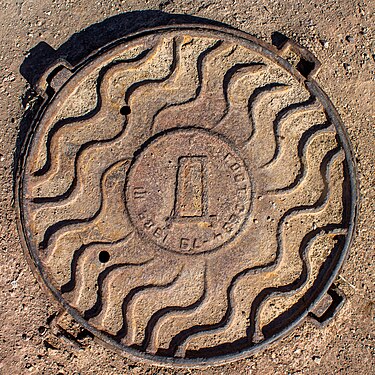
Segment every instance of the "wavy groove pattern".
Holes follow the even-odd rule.
[[[309,258],[311,250],[321,238],[332,238],[331,254],[342,252],[349,229],[348,198],[349,184],[345,154],[334,123],[323,102],[302,83],[256,49],[221,38],[216,32],[207,36],[174,30],[142,43],[126,58],[113,59],[111,63],[100,66],[95,85],[96,106],[81,116],[52,119],[47,134],[37,136],[38,150],[45,150],[45,158],[29,166],[30,177],[27,183],[27,214],[31,223],[32,240],[48,276],[66,301],[91,325],[121,345],[161,357],[188,358],[207,358],[236,353],[244,349],[255,347],[278,332],[283,320],[292,325],[295,307],[321,275]],[[129,183],[134,184],[133,199],[141,201],[148,193],[140,176],[131,181],[135,161],[142,157],[142,151],[159,137],[169,135],[177,128],[199,129],[227,142],[243,161],[251,180],[251,210],[243,225],[224,246],[195,256],[167,250],[152,241],[146,241],[142,231],[137,227],[129,209]],[[214,189],[221,181],[211,181],[213,168],[207,155],[195,154],[193,138],[174,160],[169,160],[166,170],[173,170],[179,183],[180,163],[196,157],[181,179],[201,173],[184,191],[192,196],[184,204],[193,207],[194,214],[185,216],[175,209],[178,194],[176,181],[174,197],[165,196],[162,202],[174,214],[164,219],[170,224],[177,217],[181,226],[198,222],[204,227],[214,228],[215,237],[230,229],[234,215],[221,227],[216,217],[224,213],[211,212],[210,189]],[[250,188],[241,186],[241,166],[216,149],[222,163],[228,163],[228,176],[237,188],[233,204],[238,210],[245,206],[243,191]],[[149,215],[148,206],[140,204],[143,229],[158,238],[169,234],[168,227],[158,227]],[[182,238],[178,244],[199,248],[201,238]],[[146,161],[151,167],[160,155],[153,154]],[[166,192],[167,181],[156,188]],[[265,314],[271,303],[276,306],[270,314]]]
[[[81,276],[85,277],[84,272],[78,274],[77,270],[79,266],[79,262],[83,254],[89,250],[95,247],[103,248],[107,246],[113,249],[113,247],[121,243],[121,244],[127,241],[131,233],[124,238],[121,238],[120,240],[108,242],[104,241],[92,242],[88,244],[83,245],[78,249],[74,252],[71,264],[70,280],[65,284],[61,286],[61,292],[66,293],[70,292],[74,290],[77,283],[76,281],[77,277]]]
[[[73,259],[72,256],[76,251],[80,254],[85,253],[92,243],[114,243],[127,237],[132,230],[129,220],[124,220],[123,211],[125,208],[122,196],[123,185],[122,182],[126,175],[128,164],[126,161],[117,163],[108,170],[107,174],[103,176],[102,188],[103,194],[103,199],[101,202],[100,208],[91,220],[84,221],[79,224],[73,224],[69,221],[65,222],[67,225],[58,229],[51,239],[51,244],[46,250],[48,255],[45,260],[54,266],[54,275],[59,283],[64,284],[62,276],[68,277],[66,270]],[[111,217],[111,222],[105,219]]]
[[[315,138],[322,134],[326,134],[329,135],[329,131],[332,135],[332,125],[328,122],[324,122],[326,123],[314,125],[304,132],[299,140],[298,145],[298,158],[300,161],[300,167],[298,172],[293,182],[286,186],[282,188],[274,190],[270,190],[269,193],[275,193],[279,194],[291,191],[298,187],[307,177],[308,170],[308,165],[306,160],[306,156],[308,148]]]
[[[151,283],[136,287],[129,291],[129,292],[124,299],[122,304],[122,308],[123,324],[120,330],[117,332],[116,337],[117,339],[121,339],[127,334],[128,330],[128,326],[126,317],[127,313],[128,306],[133,298],[138,294],[150,289],[151,290],[161,290],[166,289],[173,285],[179,279],[181,275],[181,270],[172,280],[164,284],[159,284],[159,285]]]
[[[264,164],[263,167],[267,166],[274,162],[277,158],[280,152],[280,135],[279,135],[282,124],[296,114],[300,115],[302,113],[310,111],[315,111],[321,109],[321,103],[317,102],[315,97],[310,97],[309,99],[301,103],[294,103],[286,107],[277,114],[273,124],[274,125],[275,143],[275,148],[274,153],[269,161]]]
[[[110,86],[113,78],[111,76],[116,75],[118,70],[123,70],[122,65],[127,63],[119,63],[109,68],[100,83],[97,108],[104,107],[106,112],[101,111],[97,112],[94,116],[80,121],[71,125],[69,131],[64,127],[65,133],[83,137],[82,140],[77,139],[78,144],[68,139],[59,141],[59,137],[55,137],[58,144],[53,149],[52,155],[57,156],[46,165],[52,164],[47,171],[39,176],[40,182],[35,183],[34,194],[39,198],[47,197],[52,190],[55,196],[62,196],[64,199],[66,194],[71,193],[77,173],[78,158],[82,156],[87,150],[102,143],[103,144],[109,145],[122,136],[128,124],[128,119],[120,113],[121,106],[126,105],[120,95],[116,103],[112,103],[113,97],[109,95]],[[129,67],[128,76],[125,74],[125,82],[123,82],[123,87],[119,87],[120,91],[127,91],[132,82],[143,78],[147,78],[151,75],[157,79],[157,73],[152,71],[152,64],[159,60],[168,48],[171,48],[171,41],[160,45],[143,65],[135,64]],[[105,138],[100,141],[91,140],[85,143],[85,135],[88,129],[92,129],[96,136],[99,134],[103,134]],[[108,134],[108,123],[112,124],[115,129],[115,134]],[[165,60],[165,69],[160,73],[167,73],[171,61]],[[54,193],[58,188],[59,194]],[[51,147],[54,145],[51,140]]]
[[[179,127],[198,126],[202,128],[213,128],[225,114],[228,110],[229,105],[228,100],[228,87],[233,84],[232,80],[238,80],[242,75],[235,74],[246,68],[253,72],[258,71],[264,64],[258,61],[254,61],[254,57],[248,54],[245,55],[241,48],[234,48],[225,43],[218,43],[213,51],[205,56],[198,67],[201,68],[200,79],[195,95],[179,105],[173,105],[162,110],[155,119],[155,131],[157,132],[168,129],[172,127]],[[236,64],[239,58],[241,62]]]
[[[149,55],[150,50],[145,50],[136,57],[134,58],[123,60],[117,60],[101,69],[96,84],[97,102],[95,108],[86,114],[78,117],[74,117],[63,119],[53,125],[48,134],[46,142],[46,160],[44,165],[33,174],[36,176],[43,176],[51,169],[51,165],[55,164],[58,158],[58,154],[50,152],[57,147],[52,143],[56,143],[60,142],[63,146],[69,144],[69,140],[59,139],[63,137],[68,126],[73,127],[75,132],[79,133],[86,137],[91,142],[94,135],[100,134],[100,127],[104,125],[99,122],[105,120],[105,116],[106,114],[98,116],[102,108],[106,106],[108,100],[107,93],[104,87],[106,83],[108,73],[115,67],[122,66],[129,66],[128,69],[133,70],[139,66],[139,62]],[[100,126],[97,128],[91,128],[91,133],[82,132],[83,129],[93,125]],[[95,123],[96,117],[101,119],[96,123]],[[86,142],[81,139],[82,145]],[[63,150],[60,157],[64,155]]]
[[[137,347],[142,350],[146,350],[149,346],[151,342],[152,338],[152,333],[157,323],[161,318],[167,314],[177,313],[179,312],[195,310],[202,303],[206,296],[207,291],[207,287],[206,274],[204,276],[203,291],[199,298],[190,304],[186,306],[181,306],[181,302],[179,306],[169,306],[161,309],[154,313],[150,318],[147,323],[145,330],[145,335],[144,339],[141,344]]]
[[[99,274],[97,281],[98,288],[97,291],[97,298],[95,304],[84,312],[85,319],[89,319],[94,317],[98,315],[102,309],[103,289],[103,284],[108,275],[110,275],[114,270],[135,265],[136,264],[123,263],[115,264],[108,267]],[[148,260],[148,261],[137,264],[141,266],[145,265],[153,259]]]
[[[278,247],[276,251],[277,255],[276,260],[262,269],[262,273],[259,273],[259,269],[255,268],[244,270],[235,276],[232,280],[230,286],[227,291],[228,307],[223,317],[218,323],[211,325],[205,325],[192,327],[184,332],[174,339],[173,346],[170,347],[171,353],[176,351],[178,346],[181,346],[188,338],[190,340],[201,331],[204,338],[201,340],[207,340],[208,331],[213,330],[210,336],[214,336],[216,341],[220,337],[219,333],[225,336],[227,333],[228,326],[236,324],[233,305],[233,291],[241,279],[250,277],[257,278],[263,277],[263,272],[268,272],[274,275],[280,267],[286,267],[290,268],[290,254],[285,254],[285,247],[282,239],[283,227],[286,221],[292,217],[311,212],[315,213],[320,211],[328,204],[330,192],[328,188],[330,179],[329,172],[331,163],[340,155],[342,157],[342,153],[337,154],[337,149],[332,152],[328,153],[320,168],[324,183],[324,187],[318,200],[311,206],[302,206],[290,209],[284,215],[279,222],[278,227]],[[301,241],[300,250],[299,254],[304,254],[311,238],[311,232]],[[262,281],[246,280],[251,285],[262,285]],[[254,295],[254,304],[256,299],[263,292],[258,291],[258,296]],[[256,321],[255,317],[251,316],[250,321]],[[267,284],[271,282],[271,279],[266,279]],[[247,330],[247,337],[252,337]],[[292,284],[294,290],[295,283]],[[285,258],[287,261],[284,266]],[[213,340],[210,340],[211,345]],[[253,329],[254,325],[250,327]],[[302,273],[305,271],[303,268]]]
[[[120,334],[127,329],[126,324],[123,319],[123,303],[128,304],[128,298],[132,298],[134,294],[148,287],[160,286],[171,283],[178,275],[181,271],[182,264],[175,260],[168,269],[166,267],[167,263],[159,258],[155,258],[141,268],[133,269],[119,269],[116,273],[112,273],[104,280],[97,300],[93,306],[86,311],[86,317],[92,319],[114,335]],[[106,301],[102,305],[103,296],[106,296]],[[125,284],[123,280],[128,280]]]

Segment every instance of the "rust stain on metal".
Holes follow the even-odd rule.
[[[320,65],[312,55],[290,42],[278,50],[242,33],[231,30],[188,25],[152,30],[120,41],[104,54],[99,54],[77,69],[70,67],[56,78],[54,96],[46,101],[42,115],[37,118],[19,181],[19,200],[20,228],[32,260],[45,283],[79,323],[106,342],[132,357],[157,363],[192,366],[226,362],[248,355],[280,337],[308,315],[331,285],[345,256],[352,236],[356,205],[355,178],[349,146],[340,119],[329,100],[312,79]],[[332,306],[319,309],[321,318]],[[61,77],[69,80],[61,84]]]

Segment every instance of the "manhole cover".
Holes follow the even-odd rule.
[[[243,357],[278,338],[304,319],[329,288],[345,256],[352,235],[356,203],[354,174],[349,148],[341,121],[329,100],[312,79],[319,64],[309,53],[289,42],[278,50],[242,33],[231,30],[196,25],[152,29],[117,42],[77,67],[55,69],[47,81],[55,91],[46,102],[36,119],[24,159],[19,180],[18,200],[21,231],[31,258],[44,283],[76,320],[103,340],[133,357],[160,363],[191,365],[219,363]]]

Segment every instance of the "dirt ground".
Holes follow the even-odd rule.
[[[0,374],[282,374],[375,374],[375,254],[374,250],[375,230],[374,158],[375,142],[374,114],[375,70],[374,0],[329,0],[325,1],[237,0],[190,0],[186,1],[130,0],[119,1],[83,0],[14,0],[0,2],[0,75],[0,172],[1,176],[0,247],[0,319],[2,323],[0,334]],[[219,21],[240,29],[271,43],[271,33],[279,32],[295,40],[315,54],[323,66],[316,79],[335,105],[347,128],[356,161],[360,194],[360,207],[355,239],[348,258],[335,283],[347,297],[347,301],[336,317],[323,329],[318,328],[308,320],[285,338],[263,351],[245,360],[222,366],[198,370],[155,367],[133,362],[104,347],[97,341],[89,337],[81,338],[85,345],[79,348],[64,337],[57,337],[54,323],[59,307],[39,285],[24,257],[17,231],[13,195],[13,172],[14,154],[22,116],[30,105],[27,80],[20,74],[20,66],[34,46],[43,41],[56,49],[74,34],[89,26],[121,13],[143,10],[156,10],[147,14],[156,19],[163,16],[162,12],[191,15]]]

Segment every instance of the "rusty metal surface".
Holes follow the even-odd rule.
[[[47,81],[54,90],[35,121],[20,174],[18,203],[21,233],[32,261],[43,282],[78,322],[110,345],[132,357],[157,363],[192,366],[225,362],[246,356],[280,337],[307,316],[331,285],[346,255],[352,236],[356,206],[355,176],[349,147],[341,121],[329,100],[312,79],[320,66],[312,55],[288,41],[279,51],[242,33],[218,28],[189,25],[151,30],[122,40],[77,67],[63,67],[55,72],[55,79],[39,82],[39,90],[45,90]],[[326,306],[319,314],[320,319],[332,307]]]

